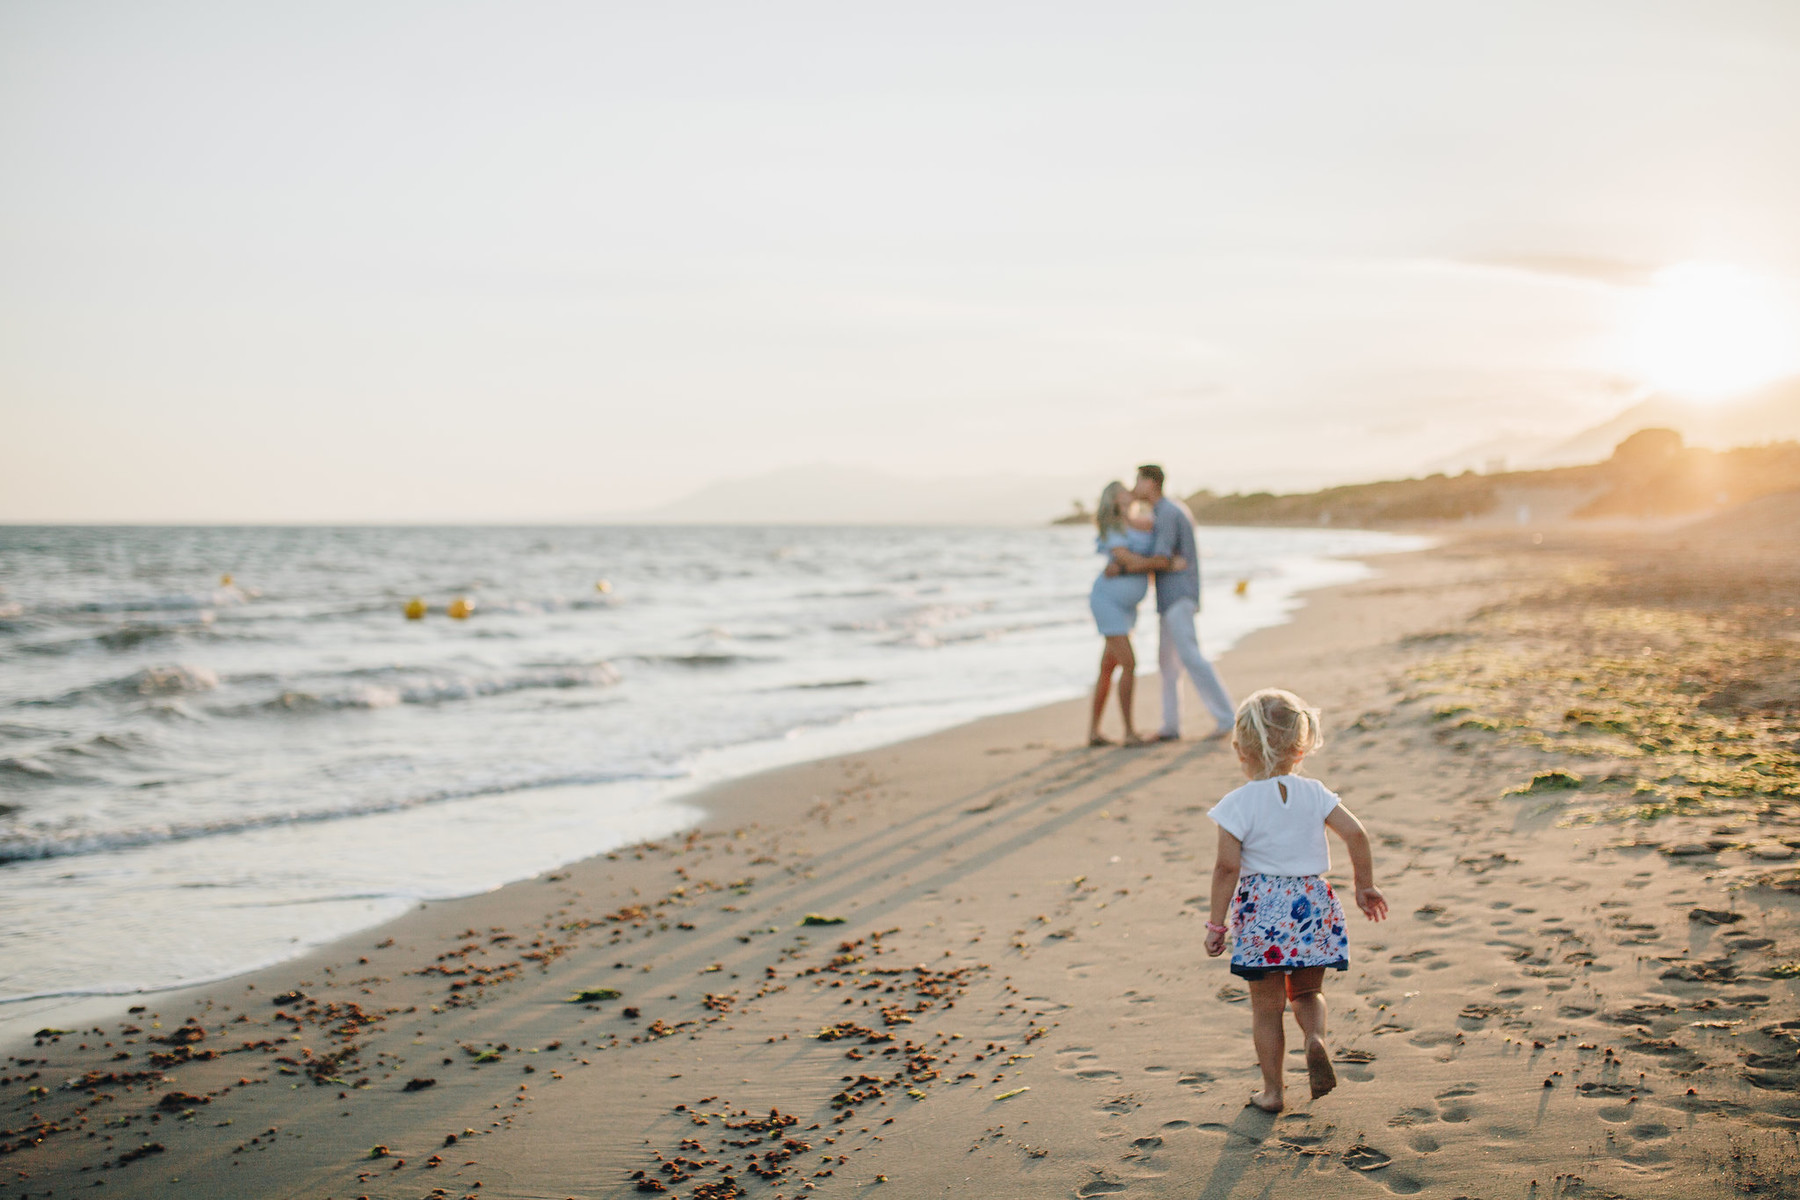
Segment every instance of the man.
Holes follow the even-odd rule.
[[[1179,738],[1179,684],[1181,668],[1185,667],[1199,695],[1217,725],[1207,740],[1228,736],[1234,720],[1234,710],[1229,694],[1200,649],[1195,622],[1200,602],[1199,555],[1191,517],[1184,506],[1163,496],[1165,476],[1160,466],[1149,464],[1139,467],[1132,495],[1153,507],[1153,551],[1146,557],[1123,549],[1115,552],[1115,561],[1106,568],[1108,574],[1154,572],[1160,624],[1159,665],[1163,695],[1163,720],[1159,738]],[[1174,569],[1173,563],[1185,559],[1182,569]]]

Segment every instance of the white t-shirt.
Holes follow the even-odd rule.
[[[1316,780],[1294,774],[1252,781],[1228,793],[1208,813],[1209,818],[1243,844],[1241,872],[1285,876],[1323,875],[1330,867],[1330,855],[1324,820],[1339,803],[1339,797]],[[1280,784],[1286,786],[1287,798],[1283,801]]]

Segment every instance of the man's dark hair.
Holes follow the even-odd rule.
[[[1152,480],[1157,486],[1160,491],[1165,485],[1165,477],[1163,469],[1159,466],[1154,464],[1146,464],[1137,467],[1137,476]]]

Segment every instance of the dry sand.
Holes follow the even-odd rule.
[[[228,984],[155,998],[148,1010],[42,1039],[0,1066],[0,1196],[513,1197],[716,1196],[1183,1196],[1693,1197],[1800,1194],[1800,985],[1785,967],[1800,951],[1792,880],[1794,712],[1778,681],[1792,665],[1793,630],[1752,560],[1727,599],[1669,583],[1697,554],[1553,534],[1543,545],[1513,534],[1382,561],[1377,579],[1320,594],[1290,626],[1256,634],[1220,664],[1230,686],[1287,685],[1324,707],[1332,743],[1306,764],[1369,824],[1394,918],[1377,927],[1351,914],[1352,968],[1326,980],[1340,1087],[1311,1102],[1295,1037],[1288,1113],[1273,1117],[1243,1106],[1257,1080],[1244,989],[1200,949],[1214,834],[1204,810],[1241,777],[1216,743],[1088,750],[1080,703],[998,718],[879,751],[780,770],[706,796],[716,819],[692,836],[598,858],[482,897],[433,905],[354,941]],[[1705,719],[1751,730],[1724,760],[1764,781],[1693,779],[1706,755],[1667,732]],[[1732,671],[1777,683],[1721,695],[1662,679],[1701,671],[1710,638],[1733,646]],[[1636,729],[1654,702],[1675,704],[1662,735]]]

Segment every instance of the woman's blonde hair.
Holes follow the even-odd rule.
[[[1268,688],[1256,691],[1244,700],[1237,709],[1231,741],[1233,746],[1262,762],[1264,779],[1275,775],[1282,766],[1289,766],[1323,745],[1322,725],[1319,711],[1291,692],[1282,689]]]
[[[1129,502],[1130,491],[1122,482],[1112,481],[1105,486],[1096,505],[1095,517],[1098,534],[1103,537],[1124,529],[1126,524],[1126,513]]]

